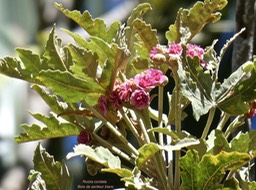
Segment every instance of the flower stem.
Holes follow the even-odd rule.
[[[180,91],[181,91],[180,86],[180,81],[177,70],[173,70],[173,75],[175,82],[174,96],[175,100],[175,128],[177,133],[180,133],[181,131],[181,112],[182,114],[181,105],[181,97],[182,95]],[[181,156],[181,152],[180,151],[176,151],[174,155],[175,155],[175,163],[174,161],[175,167],[175,173],[174,178],[175,176],[174,185],[174,189],[179,189],[180,185],[180,168],[179,161]]]
[[[102,120],[112,133],[113,133],[122,141],[125,146],[127,146],[128,150],[129,148],[131,152],[132,153],[136,156],[138,156],[139,153],[137,149],[122,135],[115,126],[114,126],[108,121],[96,110],[93,107],[86,105],[93,113],[98,119]]]
[[[210,110],[206,125],[202,134],[201,139],[206,139],[207,136],[210,129],[210,127],[212,123],[215,113],[216,109],[215,107],[212,107]]]
[[[242,117],[243,119],[243,115],[240,115],[238,116],[230,123],[225,132],[225,137],[227,138],[239,127],[245,123],[243,121],[239,121]]]
[[[135,160],[134,162],[134,159],[133,159],[125,153],[123,152],[118,148],[112,145],[103,139],[95,133],[92,133],[95,140],[101,144],[103,146],[109,149],[114,153],[128,161],[133,164],[134,164]]]
[[[224,127],[226,123],[230,117],[230,114],[223,112],[221,118],[221,119],[216,129],[218,130],[222,130]]]
[[[126,123],[129,127],[129,128],[133,134],[136,138],[140,146],[144,144],[142,140],[140,135],[139,134],[137,130],[133,124],[130,120],[129,118],[125,113],[123,109],[123,108],[119,110],[122,116]]]
[[[163,112],[163,98],[164,90],[163,86],[159,86],[158,91],[158,124],[159,128],[162,128],[163,126],[163,122],[162,118]],[[159,143],[162,147],[164,144],[163,134],[161,133],[159,133]]]
[[[156,168],[158,173],[164,190],[169,190],[169,186],[167,177],[166,172],[165,161],[163,158],[162,154],[159,152],[158,151],[152,159],[153,162]],[[149,140],[151,142],[157,142],[155,137],[154,134],[155,133],[150,132],[148,133],[147,130],[149,130],[153,128],[152,125],[149,114],[149,110],[148,109],[144,109],[146,110],[143,110],[143,114],[137,114],[140,115],[145,127],[144,128],[146,129],[146,133],[148,134]]]

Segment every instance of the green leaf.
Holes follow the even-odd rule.
[[[106,148],[99,146],[94,149],[89,146],[82,144],[80,144],[74,147],[74,152],[72,152],[67,155],[67,159],[69,159],[76,156],[83,156],[87,157],[92,160],[100,164],[101,164],[107,168],[118,169],[116,168],[121,168],[121,163],[119,157],[115,156]]]
[[[88,11],[83,12],[82,14],[78,11],[77,10],[71,11],[68,10],[63,8],[63,7],[61,4],[55,3],[56,7],[63,13],[68,17],[70,18],[83,28],[88,34],[92,36],[96,36],[104,40],[109,43],[113,41],[115,38],[120,28],[121,24],[120,22],[115,22],[111,24],[109,28],[107,28],[107,27],[103,20],[98,18],[94,19],[92,17]]]
[[[69,66],[64,60],[65,55],[63,50],[62,47],[62,43],[61,39],[56,36],[55,33],[55,26],[51,31],[49,35],[49,38],[46,45],[45,51],[43,55],[44,61],[46,61],[48,63],[48,67],[52,68],[53,69],[64,71],[68,70]]]
[[[103,40],[97,37],[92,37],[94,36],[90,37],[91,42],[90,43],[90,50],[96,53],[97,53],[100,62],[103,63],[106,61],[104,60],[109,60],[113,65],[115,62],[115,56],[114,52],[111,48],[110,44],[109,44]]]
[[[0,73],[5,75],[11,77],[19,79],[24,79],[24,78],[20,73],[18,70],[21,68],[21,62],[16,59],[12,57],[4,57],[6,58],[0,59]]]
[[[224,187],[220,189],[223,190],[241,190],[240,186],[239,188],[239,184],[238,180],[233,177],[232,178],[224,181]],[[243,187],[242,189],[244,190]]]
[[[148,3],[142,3],[144,4],[140,4],[135,8],[134,9],[131,14],[127,21],[127,27],[125,27],[124,32],[125,32],[126,42],[127,46],[130,51],[130,52],[134,52],[134,43],[136,39],[135,36],[136,33],[133,28],[132,23],[137,19],[143,20],[142,19],[145,13],[152,9],[150,4]]]
[[[244,65],[240,66],[237,70],[238,71],[233,72],[229,78],[224,81],[219,90],[218,94],[219,98],[217,106],[222,110],[232,115],[238,115],[243,114],[248,112],[250,108],[248,103],[246,102],[256,99],[256,79],[255,81],[256,75],[256,58],[253,62],[249,62]],[[246,68],[249,67],[249,69]]]
[[[61,29],[68,34],[73,38],[77,45],[78,45],[86,49],[89,49],[90,46],[89,42],[83,37],[78,34],[72,32],[66,29]]]
[[[47,117],[40,114],[32,114],[33,117],[44,124],[45,125],[39,126],[41,125],[34,124],[30,126],[26,124],[22,124],[20,127],[27,133],[22,133],[18,136],[15,137],[16,142],[20,143],[25,142],[39,140],[43,139],[47,139],[63,137],[75,135],[79,135],[80,131],[78,127],[70,123],[62,123],[55,117]]]
[[[29,186],[27,190],[47,190],[46,187],[45,181],[42,179],[41,174],[41,173],[37,171],[31,170],[29,175],[28,178],[30,182]]]
[[[225,175],[227,171],[233,172],[235,171],[250,161],[251,158],[248,154],[235,152],[228,153],[226,152],[221,152],[217,155],[205,154],[200,162],[199,157],[196,151],[189,150],[185,156],[180,159],[180,164],[182,172],[181,175],[184,189],[199,189],[204,190],[221,188],[222,186],[220,183]]]
[[[228,40],[226,42],[223,46],[220,52],[219,60],[220,59],[221,60],[224,56],[225,53],[229,46],[230,48],[231,45],[239,35],[245,31],[245,28],[243,28],[231,38]]]
[[[47,188],[45,189],[58,190],[70,190],[71,186],[71,177],[67,168],[65,164],[58,162],[54,161],[54,158],[46,152],[46,151],[39,143],[36,149],[33,160],[35,170],[41,173],[42,178],[45,182]]]
[[[58,118],[63,118],[71,123],[75,124],[79,123],[81,126],[85,126],[88,127],[88,123],[91,123],[92,118],[91,117],[87,117],[83,114],[76,113],[80,111],[83,112],[77,103],[68,103],[64,102],[57,97],[57,96],[50,94],[48,89],[41,86],[35,85],[33,85],[32,88],[34,90],[39,94],[44,101],[50,108],[51,111],[58,115]]]
[[[142,168],[146,161],[156,154],[160,149],[158,145],[154,143],[149,143],[144,145],[138,150],[139,152],[139,154],[136,160],[136,166],[140,169]]]
[[[104,168],[100,170],[103,172],[114,173],[123,178],[126,177],[132,177],[133,175],[131,170],[124,168]]]
[[[208,153],[210,153],[214,155],[216,155],[222,151],[230,152],[232,151],[228,142],[226,138],[225,137],[223,132],[219,130],[213,130],[209,136],[208,138],[209,138],[207,142],[208,143],[210,143],[210,141],[214,141],[214,144],[208,144],[208,148],[212,147],[211,148],[211,150],[208,150]]]
[[[227,4],[227,0],[205,0],[204,2],[198,1],[197,1],[191,9],[180,9],[177,16],[176,21],[174,24],[169,27],[169,31],[165,33],[167,38],[169,42],[183,42],[188,43],[196,34],[200,32],[205,25],[209,23],[213,23],[219,20],[221,16],[221,15],[218,11],[222,10],[226,5]]]
[[[179,137],[176,132],[167,128],[160,128],[158,127],[156,128],[151,129],[147,132],[152,132],[163,133],[165,135],[172,137],[174,139],[179,139]]]
[[[92,81],[91,78],[83,79],[75,77],[75,76],[68,72],[55,71],[51,71],[49,70],[47,71],[42,71],[38,77],[43,84],[49,88],[57,95],[62,97],[65,101],[69,103],[71,102],[73,103],[77,102],[84,100],[91,106],[96,104],[100,95],[104,94],[105,90],[104,88],[100,86],[97,82]]]
[[[191,102],[193,110],[193,115],[196,120],[199,120],[200,116],[206,114],[215,103],[212,99],[212,91],[211,93],[213,82],[209,74],[203,72],[202,68],[199,64],[199,60],[196,56],[193,60],[188,57],[188,63],[189,67],[188,69],[184,69],[181,65],[179,65],[178,74],[180,78],[180,85],[182,93],[187,99]]]
[[[72,56],[72,58],[75,64],[70,67],[70,69],[74,74],[76,76],[82,78],[84,78],[84,76],[93,78],[94,79],[98,78],[97,77],[97,70],[98,66],[97,59],[98,59],[97,55],[85,50],[86,49],[80,48],[78,47],[71,44],[67,46]]]
[[[247,181],[241,180],[239,181],[240,183],[241,189],[244,190],[255,190],[256,188],[256,182],[254,181],[250,182],[252,181]]]
[[[48,68],[48,66],[47,64],[42,62],[39,55],[34,53],[30,50],[18,48],[17,47],[16,52],[17,52],[19,57],[22,62],[22,66],[17,68],[21,74],[23,79],[24,79],[27,81],[32,82],[39,83],[39,82],[36,77],[38,76],[40,71]]]
[[[157,36],[157,31],[152,29],[150,24],[145,24],[147,23],[139,19],[137,19],[133,21],[132,26],[135,31],[136,31],[137,39],[138,39],[140,44],[143,44],[143,46],[147,51],[147,58],[149,54],[149,53],[152,49],[155,46],[160,43],[159,42]]]
[[[64,112],[70,111],[69,105],[65,102],[61,102],[56,95],[51,95],[47,89],[41,86],[37,85],[34,85],[30,88],[37,92],[47,105],[50,107],[51,111],[57,114]]]
[[[160,147],[162,149],[169,152],[170,151],[177,151],[183,149],[181,148],[186,148],[192,146],[197,145],[201,142],[197,139],[193,139],[195,138],[186,137],[188,138],[184,138],[180,140],[173,145],[167,145]]]
[[[143,4],[139,4],[136,8],[134,8],[130,16],[127,21],[127,25],[130,26],[131,26],[133,21],[137,19],[142,19],[142,18],[146,12],[147,13],[150,10],[152,10],[151,5],[148,3],[141,3]]]
[[[231,144],[231,150],[243,153],[251,153],[256,150],[256,131],[254,130],[244,133],[241,133],[237,134],[235,138],[233,138],[230,144]]]
[[[36,78],[41,70],[47,69],[48,65],[47,64],[42,62],[39,55],[34,53],[30,50],[18,48],[16,50],[20,59],[20,60],[10,57],[5,57],[4,59],[0,59],[0,73],[8,76],[11,77],[23,80],[34,83],[39,83],[40,85],[40,81]]]

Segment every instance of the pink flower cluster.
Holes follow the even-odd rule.
[[[98,101],[98,103],[100,110],[103,115],[106,115],[108,110],[109,105],[113,106],[116,110],[120,108],[126,104],[128,106],[133,106],[138,109],[141,110],[146,108],[150,103],[150,98],[149,94],[150,90],[151,90],[157,86],[166,84],[168,80],[168,79],[162,72],[162,71],[155,69],[147,69],[147,70],[124,82],[118,82],[120,81],[115,82],[113,90],[110,94],[109,96],[101,96]]]
[[[168,56],[179,56],[182,54],[183,50],[183,48],[181,44],[179,43],[170,43],[168,47],[169,48],[164,48],[159,46],[159,45],[155,47],[151,50],[150,55],[151,61],[155,55],[160,54],[164,52],[168,54]],[[186,56],[192,57],[192,58],[196,56],[198,57],[200,61],[200,65],[204,68],[206,67],[206,63],[204,62],[203,58],[205,51],[205,50],[198,45],[188,43],[190,44],[187,45]]]
[[[188,48],[186,52],[186,55],[192,57],[192,58],[196,56],[198,57],[200,61],[200,65],[204,68],[206,67],[206,63],[204,62],[203,58],[205,51],[204,49],[197,45],[192,44],[188,44]]]
[[[168,78],[164,75],[163,75],[162,71],[154,69],[149,69],[144,72],[139,74],[138,74],[134,77],[134,81],[136,85],[142,89],[146,90],[147,91],[152,89],[156,86],[163,84],[168,81]]]

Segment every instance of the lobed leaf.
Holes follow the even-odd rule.
[[[221,85],[217,95],[217,97],[219,93],[219,98],[217,102],[217,106],[222,110],[232,115],[238,115],[243,114],[248,112],[250,107],[249,106],[248,102],[253,100],[256,99],[256,79],[255,81],[256,75],[256,60],[252,61],[254,62],[249,62],[239,67],[236,71],[232,73],[230,77],[224,81],[222,85]],[[221,95],[222,92],[222,97]]]
[[[254,130],[244,133],[240,133],[234,138],[232,140],[230,144],[231,144],[231,150],[243,153],[247,153],[249,154],[256,150],[256,131]]]
[[[83,100],[84,100],[91,106],[96,104],[98,100],[99,96],[105,92],[105,89],[98,84],[98,83],[94,81],[90,78],[84,79],[78,78],[68,72],[54,71],[49,70],[47,71],[42,71],[38,77],[41,82],[42,80],[42,83],[53,91],[53,93],[63,98],[63,100],[67,102],[68,103],[77,103]]]
[[[208,137],[207,143],[208,145],[208,150],[207,152],[212,154],[215,155],[216,155],[222,151],[230,152],[232,151],[228,142],[226,138],[225,137],[223,132],[219,130],[213,130],[209,136]]]
[[[130,51],[130,52],[134,52],[134,48],[135,36],[136,32],[134,30],[132,25],[135,20],[142,20],[143,17],[145,13],[152,9],[150,4],[148,3],[142,3],[144,4],[140,4],[134,9],[133,10],[130,16],[127,21],[127,25],[124,30],[125,38],[127,46]]]
[[[139,154],[137,158],[136,159],[136,165],[140,170],[144,165],[147,160],[148,160],[157,153],[160,149],[160,148],[157,144],[153,143],[149,143],[144,145],[138,150],[139,152]]]
[[[192,138],[186,137],[188,138],[184,138],[175,143],[176,144],[171,145],[167,145],[160,147],[161,149],[169,152],[172,151],[177,151],[182,149],[183,148],[189,148],[191,146],[197,145],[201,142],[197,139]]]
[[[84,29],[88,34],[92,36],[96,36],[109,43],[113,41],[115,38],[120,28],[121,24],[120,22],[115,22],[110,25],[108,29],[107,27],[103,20],[98,18],[94,19],[92,17],[88,11],[84,11],[82,14],[78,11],[77,10],[71,11],[68,10],[63,8],[63,7],[61,4],[55,3],[56,6],[61,12],[74,21]]]
[[[147,13],[150,10],[152,10],[151,5],[148,3],[141,3],[143,4],[139,4],[136,8],[134,8],[130,16],[127,21],[127,25],[129,26],[132,25],[132,22],[137,19],[142,19],[142,18],[146,12]]]
[[[48,67],[44,62],[43,64],[38,54],[33,53],[32,51],[25,49],[17,48],[16,50],[20,59],[19,61],[18,59],[11,57],[6,57],[2,59],[0,59],[0,73],[8,76],[11,77],[27,81],[29,82],[38,83],[40,84],[40,81],[36,78],[41,70],[48,68]]]
[[[55,33],[55,26],[51,31],[49,35],[48,42],[47,40],[45,51],[43,55],[44,61],[47,62],[48,67],[53,69],[55,70],[59,70],[64,71],[68,70],[68,69],[70,65],[68,63],[70,62],[65,62],[64,55],[65,57],[65,55],[62,48],[62,43],[61,39],[56,36]]]
[[[45,88],[41,86],[37,85],[33,85],[32,88],[34,90],[38,93],[47,105],[49,106],[51,111],[55,113],[56,115],[60,115],[62,113],[71,113],[77,111],[75,110],[79,110],[79,104],[75,103],[72,104],[64,102],[58,97],[57,96],[52,94]],[[87,124],[90,122],[88,118],[83,115],[81,116],[74,114],[62,114],[61,117],[68,121],[72,123],[79,123],[83,125],[84,126],[88,126]]]
[[[179,139],[179,138],[178,134],[174,131],[167,128],[163,128],[157,127],[158,128],[153,128],[148,131],[149,132],[153,132],[162,133],[173,138],[174,139]]]
[[[46,187],[45,181],[42,179],[41,174],[40,172],[33,170],[31,170],[29,175],[28,178],[30,182],[29,186],[27,190],[47,190]]]
[[[149,53],[152,49],[152,48],[158,44],[159,44],[159,42],[157,36],[157,31],[152,29],[150,24],[145,24],[147,23],[139,19],[135,19],[132,24],[133,29],[136,31],[136,35],[140,36],[139,37],[139,42],[137,43],[142,43],[144,48],[147,50],[147,58]],[[138,40],[138,37],[137,38]]]
[[[100,170],[103,172],[114,173],[123,178],[128,178],[133,176],[132,171],[128,169],[124,168],[104,168]]]
[[[97,54],[93,54],[93,53],[82,48],[81,48],[71,44],[67,47],[71,54],[72,58],[74,62],[74,65],[71,66],[70,69],[74,74],[76,76],[82,78],[91,77],[89,78],[96,79],[97,77],[97,71],[98,65],[97,61],[98,57]]]
[[[71,177],[67,168],[65,164],[58,162],[56,162],[52,156],[48,154],[44,148],[39,144],[38,145],[35,151],[33,161],[35,170],[41,173],[41,176],[44,181],[46,185],[46,189],[57,190],[70,190],[71,186]]]
[[[24,133],[20,133],[19,136],[15,137],[16,142],[20,143],[44,139],[58,138],[61,137],[77,135],[81,132],[80,131],[78,127],[71,123],[62,123],[55,117],[47,117],[40,114],[32,114],[33,117],[44,124],[44,125],[33,124],[30,126],[26,124],[22,124],[20,127],[26,132]]]
[[[42,61],[39,55],[34,53],[30,50],[18,48],[16,48],[16,52],[17,52],[19,57],[22,62],[17,68],[23,78],[24,79],[30,82],[34,82],[37,83],[38,81],[36,77],[38,76],[41,70],[49,69],[47,63],[42,62]]]
[[[207,113],[215,103],[212,100],[211,93],[213,82],[211,78],[208,74],[204,74],[201,67],[200,67],[198,58],[196,56],[193,60],[189,59],[187,60],[192,60],[188,63],[189,67],[188,71],[187,71],[181,66],[179,66],[178,73],[178,74],[180,78],[180,85],[182,93],[187,99],[191,102],[193,110],[193,115],[196,120],[199,120],[200,116],[201,116]]]
[[[199,189],[203,190],[212,189],[217,189],[222,187],[221,182],[227,171],[231,171],[231,172],[235,171],[250,161],[251,158],[248,154],[235,152],[228,153],[223,151],[216,155],[205,154],[200,162],[199,157],[196,151],[189,150],[185,156],[180,159],[180,164],[182,172],[181,175],[184,189]]]
[[[209,23],[213,23],[219,20],[221,16],[221,15],[218,11],[222,10],[226,5],[227,4],[227,0],[206,0],[203,2],[199,1],[195,3],[193,7],[190,9],[180,9],[177,16],[175,23],[169,27],[169,31],[166,32],[166,38],[167,38],[169,42],[179,42],[188,43],[196,34],[200,32],[205,25]]]
[[[80,144],[74,147],[74,152],[72,152],[67,155],[67,159],[69,159],[76,156],[83,156],[87,157],[92,160],[100,164],[101,164],[107,168],[115,169],[120,168],[121,170],[121,163],[119,157],[113,155],[109,150],[109,149],[99,146],[94,149],[89,146],[82,144]]]

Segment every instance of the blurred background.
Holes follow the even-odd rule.
[[[35,147],[37,142],[18,144],[14,141],[14,136],[20,132],[19,125],[25,122],[29,124],[36,122],[28,115],[27,109],[33,113],[38,112],[48,114],[49,111],[47,107],[42,101],[30,88],[30,84],[19,80],[13,79],[0,75],[0,190],[21,190],[26,189],[28,181],[26,179],[30,169],[33,168],[32,160]],[[15,56],[15,47],[26,47],[40,53],[48,36],[47,36],[54,23],[56,23],[57,32],[61,37],[64,43],[72,42],[71,39],[61,32],[60,28],[67,28],[82,35],[86,36],[85,32],[72,22],[66,18],[56,9],[52,0],[0,0],[0,58],[8,55]],[[164,36],[170,24],[173,24],[176,14],[180,7],[189,8],[197,1],[177,0],[72,0],[56,0],[56,2],[63,4],[64,7],[71,10],[76,9],[82,11],[89,10],[93,17],[99,17],[104,19],[107,24],[117,20],[125,22],[133,8],[139,3],[146,2],[151,3],[153,10],[144,17],[147,22],[152,23],[152,27],[158,30],[159,38],[162,44],[166,44],[167,42]],[[234,34],[235,26],[235,5],[236,1],[230,1],[228,5],[222,12],[223,14],[222,21],[208,26],[194,39],[194,43],[198,43],[203,47],[210,45],[213,39],[219,39],[216,49],[217,52],[230,37]],[[56,139],[43,143],[49,153],[54,155],[56,160],[60,161],[64,158],[68,151],[72,151],[72,147],[76,144],[76,137],[71,137],[64,139]],[[66,161],[74,177],[74,183],[73,188],[77,189],[76,187],[87,174],[82,161],[77,159]],[[230,74],[231,70],[231,60],[232,48],[229,49],[224,60],[226,64],[221,67],[220,81]],[[108,177],[109,183],[115,184],[115,188],[119,188],[123,184],[117,184],[115,178]],[[196,131],[192,132],[196,135]]]

